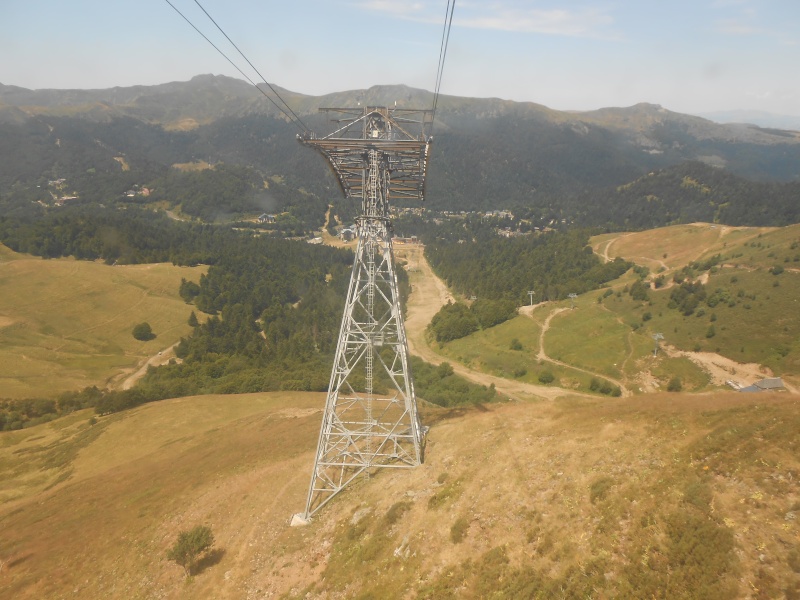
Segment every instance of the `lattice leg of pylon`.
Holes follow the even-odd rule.
[[[412,378],[409,369],[407,344],[401,311],[391,241],[385,220],[362,218],[359,223],[360,236],[333,366],[309,493],[303,516],[306,520],[359,475],[379,467],[414,467],[422,462],[422,439]]]

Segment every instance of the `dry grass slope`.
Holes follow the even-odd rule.
[[[43,396],[50,397],[61,392],[91,385],[105,386],[114,375],[134,370],[138,363],[175,343],[192,330],[186,322],[192,309],[177,295],[181,277],[197,281],[204,269],[175,267],[167,264],[116,266],[69,259],[47,260],[16,254],[0,245],[0,365],[0,397],[15,398]],[[144,321],[149,322],[157,336],[154,340],[142,343],[131,336],[133,326]]]
[[[543,306],[477,338],[489,352],[465,345],[448,348],[456,357],[496,374],[523,367],[533,376],[540,367],[537,357],[544,349],[564,387],[548,401],[529,393],[518,395],[532,400],[448,410],[423,406],[423,421],[430,426],[424,465],[416,469],[377,472],[351,486],[305,528],[289,528],[288,519],[304,505],[324,394],[286,393],[172,399],[98,419],[85,412],[0,437],[0,599],[259,598],[584,598],[800,598],[800,435],[800,402],[795,395],[772,393],[752,395],[721,391],[692,394],[656,393],[620,399],[570,393],[571,382],[583,387],[590,372],[631,381],[649,351],[629,329],[642,310],[621,293],[596,303],[596,292],[551,319],[551,330],[543,337],[545,319],[562,304]],[[165,557],[178,532],[200,524],[212,527],[217,547],[191,580]],[[751,263],[765,264],[798,233],[778,230],[747,237]],[[674,245],[649,258],[656,262],[684,251],[687,260],[700,259],[693,235],[722,240],[709,225],[700,234],[680,230]],[[685,357],[663,358],[648,367],[655,378],[679,371],[690,381],[695,368]],[[424,343],[424,313],[409,315],[409,338],[417,352],[438,359]],[[433,313],[446,292],[418,270],[411,284],[429,296]],[[599,251],[610,253],[637,241],[631,236],[601,239]],[[608,350],[605,357],[590,344],[574,350],[568,340],[592,336]],[[0,278],[21,258],[0,250]],[[504,385],[540,391],[522,375]],[[510,346],[514,336],[522,341],[525,358]],[[425,266],[418,255],[409,255],[419,269]],[[599,325],[589,329],[581,314]],[[489,375],[463,368],[478,379]]]
[[[800,545],[799,447],[800,403],[787,395],[747,395],[732,393],[709,395],[652,395],[635,400],[566,399],[553,402],[504,404],[463,410],[424,409],[424,421],[431,425],[425,465],[413,470],[379,472],[344,492],[306,528],[289,528],[288,517],[303,506],[323,399],[321,394],[276,394],[187,398],[156,403],[90,424],[86,414],[3,437],[3,481],[16,481],[23,493],[1,507],[0,598],[294,598],[528,598],[577,597],[614,598],[797,598]],[[212,526],[218,549],[190,581],[164,555],[179,531],[201,523]],[[25,486],[38,464],[19,461],[21,449],[29,457],[49,457],[51,467],[70,476],[47,490]]]

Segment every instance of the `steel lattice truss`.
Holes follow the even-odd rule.
[[[362,215],[356,220],[359,238],[332,371],[314,467],[305,510],[300,516],[307,520],[360,474],[376,467],[400,468],[418,466],[422,461],[423,429],[419,423],[413,381],[408,362],[408,350],[399,298],[390,231],[389,198],[396,196],[422,199],[430,139],[426,136],[428,111],[403,111],[368,107],[361,109],[327,109],[344,115],[340,129],[325,138],[301,137],[300,141],[323,154],[335,172],[346,197],[359,197],[362,201]],[[408,125],[419,125],[420,133],[416,138],[408,132]],[[422,115],[418,120],[409,119],[411,114]]]
[[[381,107],[367,107],[358,109],[328,108],[322,110],[341,117],[333,120],[341,126],[328,136],[317,138],[310,134],[298,137],[302,143],[313,147],[323,154],[336,175],[345,197],[363,199],[367,196],[364,174],[366,165],[364,153],[367,148],[377,149],[385,163],[384,168],[391,174],[387,196],[381,200],[388,201],[388,197],[423,200],[430,142],[427,132],[430,128],[431,111],[419,111]],[[388,217],[388,205],[374,207]],[[369,207],[364,206],[365,216]]]

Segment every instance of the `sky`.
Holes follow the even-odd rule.
[[[441,94],[535,102],[559,110],[585,110],[650,102],[680,113],[699,114],[727,110],[754,110],[800,117],[800,0],[458,0],[455,7],[441,87]],[[389,83],[434,90],[448,0],[199,0],[201,4],[267,81],[293,91],[313,96]],[[245,78],[202,37],[164,0],[0,0],[0,83],[34,89],[47,88],[88,89],[184,81],[206,72]],[[168,0],[255,82],[261,79],[205,15],[195,0]]]

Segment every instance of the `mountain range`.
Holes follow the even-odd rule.
[[[427,191],[429,208],[466,210],[524,206],[536,212],[563,212],[563,207],[598,190],[612,190],[638,180],[649,173],[690,163],[700,163],[714,168],[715,173],[770,185],[785,186],[800,181],[800,133],[748,124],[721,124],[699,117],[672,112],[652,103],[584,112],[557,111],[535,103],[521,103],[492,98],[439,97]],[[197,162],[238,164],[255,169],[266,179],[278,177],[290,193],[307,192],[327,202],[335,199],[339,192],[322,159],[294,141],[298,129],[269,100],[274,93],[225,76],[200,75],[187,82],[97,90],[30,90],[0,83],[0,195],[41,186],[43,181],[64,178],[84,187],[88,171],[94,181],[103,179],[107,191],[152,183],[173,165]],[[307,128],[324,133],[330,130],[318,109],[331,106],[384,105],[406,108],[431,108],[433,93],[400,85],[386,85],[319,96],[308,96],[273,86]],[[84,198],[93,194],[80,190]]]
[[[799,131],[800,129],[800,116],[784,115],[764,111],[752,110],[729,110],[727,111],[716,111],[704,113],[698,113],[698,116],[720,123],[749,123],[760,127]]]

